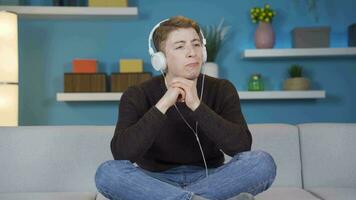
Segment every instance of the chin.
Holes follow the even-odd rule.
[[[196,69],[195,70],[191,70],[187,71],[186,76],[185,74],[185,78],[192,80],[197,79],[199,77],[200,71],[201,70]]]
[[[190,73],[184,77],[190,80],[194,80],[198,78],[199,76],[199,72],[195,72],[197,73]]]

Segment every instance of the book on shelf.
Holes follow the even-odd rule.
[[[139,84],[143,82],[152,78],[152,76],[150,72],[140,72],[138,73],[112,73],[111,76],[110,80],[111,84],[111,92],[124,92],[128,87]]]
[[[86,73],[65,73],[64,76],[64,92],[106,92],[107,90],[107,81],[106,74],[104,73],[95,73],[90,74]]]

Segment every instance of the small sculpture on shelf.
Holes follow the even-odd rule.
[[[248,90],[251,91],[262,91],[264,90],[264,86],[263,81],[260,74],[252,74],[249,80],[248,85]]]
[[[283,86],[284,90],[309,90],[310,88],[310,82],[308,78],[302,77],[302,66],[294,64],[289,69],[289,74],[290,78],[286,79],[284,82]]]

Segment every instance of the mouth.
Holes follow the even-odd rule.
[[[192,62],[194,63],[190,63],[184,66],[191,67],[198,67],[199,65],[199,63],[197,62]]]

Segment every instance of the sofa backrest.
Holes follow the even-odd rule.
[[[109,144],[114,132],[114,126],[24,126],[13,128],[0,128],[0,192],[43,192],[70,191],[77,192],[96,191],[94,177],[97,167],[101,163],[106,160],[112,159]]]
[[[114,132],[114,126],[24,126],[13,128],[0,128],[0,159],[1,163],[0,174],[0,192],[47,192],[66,191],[71,192],[96,191],[94,180],[94,176],[97,168],[101,163],[107,160],[113,159],[111,153],[109,144]],[[272,186],[290,186],[301,187],[301,178],[299,150],[298,130],[296,126],[281,124],[257,124],[253,125],[249,125],[253,138],[253,144],[252,149],[261,149],[271,154],[275,159],[277,166],[277,178]]]
[[[298,125],[300,133],[301,143],[301,151],[303,174],[303,183],[305,188],[318,187],[344,187],[355,188],[356,186],[356,124],[326,123],[314,123],[312,124],[304,124]]]
[[[281,124],[255,124],[248,126],[251,132],[253,139],[252,150],[258,149],[263,150],[271,154],[274,159],[276,163],[277,169],[277,175],[272,187],[277,186],[281,186],[302,187],[301,170],[300,148],[299,141],[298,129],[295,125]]]

